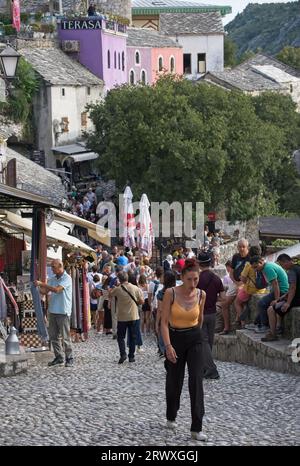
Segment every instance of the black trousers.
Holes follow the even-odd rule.
[[[187,363],[189,377],[188,381],[191,407],[191,415],[192,419],[191,428],[191,432],[200,432],[202,429],[202,421],[204,413],[203,374],[203,361],[202,338],[201,328],[197,327],[194,329],[180,332],[169,330],[170,336],[170,341],[176,352],[178,358],[175,364],[165,359],[165,367],[167,372],[166,379],[166,395],[167,409],[166,414],[167,420],[175,421],[180,405],[180,399],[185,373],[185,367]]]

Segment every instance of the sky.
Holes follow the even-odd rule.
[[[232,20],[236,15],[237,13],[242,11],[249,3],[257,3],[261,4],[268,3],[286,3],[292,0],[254,0],[256,1],[243,0],[201,0],[201,3],[215,5],[227,5],[232,7],[232,14],[230,15],[226,15],[223,20],[224,24],[226,24]],[[199,4],[199,0],[194,0],[197,1]]]

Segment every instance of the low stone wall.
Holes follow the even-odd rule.
[[[228,336],[215,335],[215,340],[213,350],[213,355],[215,359],[222,361],[235,362],[254,366],[279,372],[288,373],[295,375],[300,375],[300,363],[293,362],[291,356],[292,351],[289,347],[289,340],[281,340],[274,342],[267,343],[261,342],[261,335],[250,331],[242,330],[236,332],[236,335]]]

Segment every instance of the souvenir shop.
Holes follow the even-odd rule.
[[[52,221],[50,226],[46,222],[49,207],[49,200],[15,189],[0,185],[0,329],[3,339],[10,325],[15,326],[19,333],[20,344],[26,348],[39,349],[49,349],[46,320],[47,310],[47,301],[45,296],[40,296],[39,289],[32,285],[33,280],[45,281],[51,274],[50,262],[55,258],[63,260],[66,270],[71,275],[73,284],[73,307],[71,321],[74,335],[86,339],[90,325],[89,298],[89,293],[86,276],[89,262],[93,262],[96,256],[93,249],[75,237],[69,234],[69,227],[61,222]],[[1,193],[1,189],[9,192]]]

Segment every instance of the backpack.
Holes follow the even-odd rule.
[[[255,287],[258,289],[263,289],[267,287],[268,283],[262,271],[256,271]]]
[[[233,275],[235,280],[238,281],[240,281],[240,276],[244,268],[247,261],[248,260],[243,260],[245,261],[238,262],[236,266],[233,271]]]
[[[157,307],[157,296],[158,288],[160,284],[160,281],[156,280],[153,280],[153,281],[155,284],[154,288],[153,293],[152,303],[154,308]]]
[[[94,299],[98,299],[101,295],[101,291],[99,289],[95,288],[93,288],[91,292],[91,298]]]

